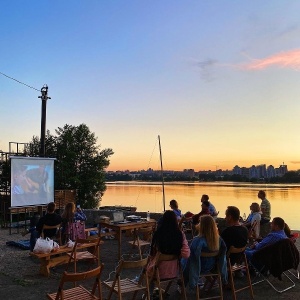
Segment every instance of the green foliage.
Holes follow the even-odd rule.
[[[47,131],[45,143],[45,151],[47,157],[56,157],[55,168],[55,189],[76,189],[77,193],[78,201],[83,208],[94,208],[99,205],[99,201],[103,195],[106,189],[105,180],[105,170],[109,165],[109,158],[113,153],[112,149],[107,149],[101,150],[97,144],[97,139],[85,124],[81,124],[78,126],[74,126],[66,124],[63,128],[59,127],[55,130],[56,136],[52,135]],[[39,152],[40,142],[38,137],[34,136],[31,143],[31,146],[26,149],[27,153],[31,156],[37,156]]]

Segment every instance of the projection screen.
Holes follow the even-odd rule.
[[[54,201],[54,162],[55,158],[37,158],[29,157],[11,156],[11,207],[47,204]]]

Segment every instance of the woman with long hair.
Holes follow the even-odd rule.
[[[165,212],[162,218],[158,227],[153,236],[150,255],[152,260],[153,260],[158,252],[165,254],[176,255],[180,256],[184,258],[188,258],[190,254],[190,250],[184,233],[180,229],[178,223],[177,218],[174,212],[169,210]],[[177,276],[178,268],[177,261],[164,261],[159,264],[159,273],[161,279],[171,278]]]
[[[222,280],[224,284],[227,284],[227,277],[226,254],[226,247],[224,242],[219,235],[217,226],[212,216],[208,215],[202,215],[200,219],[199,225],[197,225],[199,234],[192,241],[190,248],[191,252],[190,256],[188,260],[182,262],[184,266],[184,272],[185,284],[189,284],[188,285],[190,289],[195,289],[199,279],[200,273],[208,272],[213,268],[216,262],[216,257],[201,257],[201,252],[219,252],[219,260],[220,268],[222,275]]]
[[[84,232],[85,226],[83,221],[86,221],[86,216],[82,211],[79,205],[76,210],[75,212],[75,204],[72,202],[70,202],[65,205],[65,208],[61,216],[62,218],[62,230],[64,243],[67,239],[72,238],[70,239],[74,240],[78,237],[80,237],[84,238],[85,236]],[[75,225],[73,224],[76,223]]]

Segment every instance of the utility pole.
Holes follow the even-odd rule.
[[[41,126],[40,145],[40,157],[45,157],[45,145],[46,127],[46,112],[47,100],[52,98],[48,97],[48,87],[49,86],[45,85],[41,88],[41,93],[42,95],[37,98],[41,98],[42,102],[41,113]]]

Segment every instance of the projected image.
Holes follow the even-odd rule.
[[[42,204],[46,204],[54,200],[54,159],[36,158],[37,159],[29,158],[11,157],[11,207]]]

